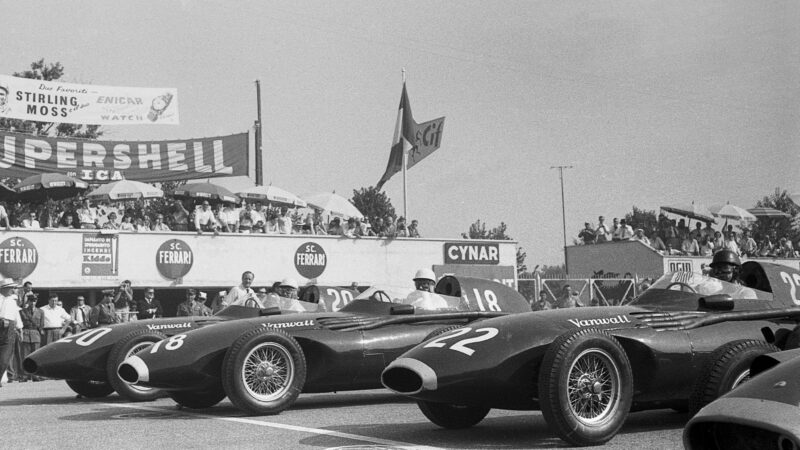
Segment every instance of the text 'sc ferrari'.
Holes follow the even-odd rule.
[[[564,440],[574,445],[596,445],[610,440],[620,429],[630,411],[664,408],[695,411],[745,380],[754,357],[784,348],[800,316],[800,273],[786,266],[751,261],[744,264],[740,275],[743,285],[729,283],[691,272],[668,272],[630,304],[622,306],[573,308],[533,312],[484,320],[442,334],[419,345],[392,362],[382,374],[382,383],[389,389],[415,398],[424,415],[435,424],[449,428],[465,428],[479,423],[492,408],[541,411],[548,425]]]

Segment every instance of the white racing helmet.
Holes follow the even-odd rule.
[[[417,271],[413,279],[414,281],[421,280],[429,280],[435,283],[436,281],[436,275],[431,269],[423,268]]]
[[[281,282],[279,286],[282,287],[289,287],[295,289],[299,289],[299,287],[298,283],[295,279],[291,278],[284,278]]]

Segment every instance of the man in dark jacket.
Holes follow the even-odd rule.
[[[150,319],[163,317],[162,307],[160,301],[154,298],[154,290],[151,286],[145,289],[144,295],[144,299],[137,301],[137,308],[139,312],[139,319]]]

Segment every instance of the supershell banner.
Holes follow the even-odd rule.
[[[95,183],[99,183],[124,179],[154,182],[223,176],[248,175],[248,133],[243,133],[226,136],[166,141],[103,141],[35,136],[0,131],[0,176],[21,178],[38,173],[61,173]]]
[[[179,125],[177,88],[148,88],[89,85],[54,82],[0,75],[0,117],[46,122],[58,122],[78,124],[109,125],[152,124],[159,125]]]

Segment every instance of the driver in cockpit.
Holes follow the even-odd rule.
[[[429,269],[424,268],[417,271],[413,279],[416,290],[409,294],[406,299],[406,303],[410,303],[417,308],[424,309],[444,309],[448,307],[447,303],[444,298],[434,292],[434,288],[436,284],[436,277],[433,271]]]
[[[743,285],[739,277],[741,268],[741,262],[739,256],[734,252],[728,249],[722,249],[714,254],[710,265],[711,269],[709,276],[716,279],[737,285],[736,292],[729,292],[733,298],[744,299],[757,299],[756,292],[752,289]],[[712,292],[706,293],[718,293],[720,286]],[[701,289],[697,292],[702,294]]]

